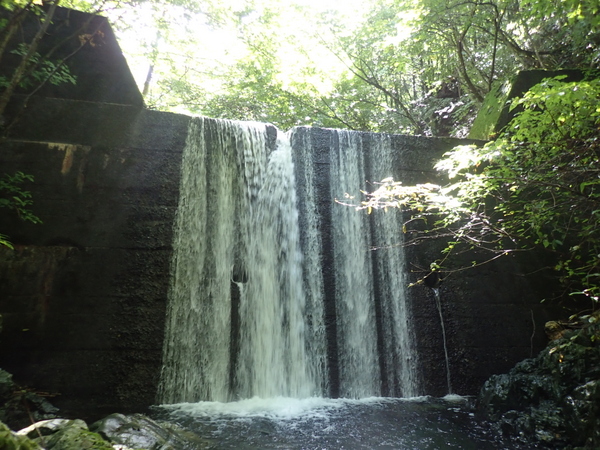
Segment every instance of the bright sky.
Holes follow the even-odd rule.
[[[342,63],[323,46],[318,43],[316,19],[321,12],[327,11],[346,27],[351,28],[357,25],[362,15],[367,9],[368,0],[297,0],[292,4],[283,0],[259,0],[254,4],[257,11],[270,8],[278,12],[280,25],[275,34],[281,45],[278,55],[282,62],[281,81],[285,84],[297,77],[310,62],[318,67],[321,73],[328,74],[332,80],[344,69]],[[177,43],[175,47],[168,47],[165,40],[159,42],[159,51],[162,56],[168,54],[178,68],[199,73],[222,70],[247,54],[247,47],[239,40],[236,29],[215,30],[205,24],[202,14],[185,19],[181,10],[172,7],[162,13],[178,24],[168,29],[169,40]],[[115,10],[106,13],[113,20],[122,15],[133,25],[129,30],[118,32],[119,43],[128,60],[132,72],[141,90],[150,64],[148,58],[143,55],[145,46],[151,45],[156,40],[152,4],[148,3],[133,10]],[[309,79],[321,92],[330,89],[332,83],[316,73]],[[211,80],[199,75],[203,88],[213,91],[219,90],[219,79]],[[225,0],[233,9],[239,9],[245,0]],[[154,75],[155,81],[164,72],[169,71],[168,67],[161,67],[159,63]],[[308,9],[309,14],[302,14],[295,5]],[[327,30],[321,28],[318,33],[326,39]],[[253,17],[257,16],[248,16],[250,27]]]

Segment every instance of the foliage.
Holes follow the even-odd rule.
[[[33,176],[21,172],[17,172],[13,175],[5,174],[0,179],[0,208],[5,208],[15,213],[22,220],[36,224],[42,222],[29,208],[33,203],[31,192],[27,191],[22,187],[25,183],[34,181]],[[13,248],[7,236],[0,234],[0,244],[8,247]]]
[[[597,8],[592,5],[554,0],[523,5],[507,0],[476,0],[466,2],[455,0],[371,0],[352,24],[328,10],[313,14],[312,32],[288,34],[299,49],[291,49],[282,37],[286,35],[280,23],[288,17],[285,13],[286,5],[277,4],[261,9],[249,2],[247,11],[235,25],[247,51],[232,70],[219,73],[223,82],[220,89],[195,96],[201,100],[193,104],[193,112],[214,116],[256,119],[271,122],[283,128],[303,124],[381,132],[464,136],[482,100],[496,82],[506,80],[518,69],[595,66],[600,62]],[[306,55],[326,50],[341,69],[334,73],[321,71]],[[303,61],[291,80],[287,80],[281,54],[284,49]],[[300,22],[303,11],[297,8],[295,17]],[[318,86],[329,85],[325,91]]]
[[[37,70],[37,65],[41,62],[37,50],[40,42],[48,30],[57,7],[60,0],[48,1],[48,10],[38,7],[35,1],[31,0],[26,3],[13,5],[9,7],[1,4],[4,13],[9,10],[8,19],[4,20],[0,29],[0,60],[4,57],[7,50],[18,35],[17,31],[21,29],[22,22],[31,14],[39,16],[39,26],[31,40],[25,45],[16,49],[16,54],[20,54],[19,60],[14,68],[10,72],[8,77],[2,83],[2,90],[0,90],[0,120],[8,104],[17,87],[21,84]],[[52,77],[53,73],[49,73],[42,84]],[[55,67],[55,72],[59,68]]]
[[[146,103],[150,108],[223,117],[271,122],[283,129],[298,125],[312,125],[380,132],[464,136],[484,96],[497,81],[503,81],[522,68],[588,67],[600,64],[598,3],[570,0],[522,1],[502,0],[370,0],[337,6],[273,0],[62,0],[62,5],[109,16],[144,94]],[[3,0],[3,5],[36,6],[24,0],[14,2]]]
[[[267,0],[62,0],[61,5],[109,16],[144,94],[146,103],[150,108],[223,117],[271,122],[283,129],[298,125],[312,125],[370,131],[464,137],[475,113],[494,84],[504,81],[520,69],[534,68],[595,67],[600,63],[600,18],[598,1],[568,0],[522,0],[369,0],[361,2],[344,2],[343,6],[312,4],[310,8],[297,1]],[[9,9],[28,7],[41,12],[39,6],[25,0],[2,0],[1,5]],[[68,81],[68,73],[58,77]]]
[[[12,432],[4,423],[0,422],[0,448],[4,449],[15,450],[37,450],[41,448],[39,445],[25,436],[19,436]]]
[[[449,239],[443,258],[434,264],[444,266],[452,256],[466,249],[486,249],[495,258],[513,251],[540,249],[551,254],[564,285],[597,301],[600,294],[600,114],[600,80],[566,83],[557,79],[547,79],[511,104],[511,108],[522,108],[498,139],[483,146],[459,146],[444,155],[435,167],[451,180],[446,186],[428,185],[406,186],[389,179],[383,181],[379,189],[369,194],[361,208],[401,207],[412,212],[412,220],[433,220],[434,226],[425,232],[432,236],[444,236]]]
[[[30,58],[30,63],[35,69],[31,70],[28,74],[19,81],[19,87],[26,89],[31,89],[36,87],[41,83],[49,82],[50,84],[57,85],[65,83],[76,84],[76,77],[72,75],[67,65],[56,64],[57,62],[44,58],[36,51]],[[22,57],[26,55],[27,51],[27,46],[21,42],[18,47],[9,53],[17,55]],[[9,86],[9,81],[5,76],[0,76],[0,88],[5,88]]]

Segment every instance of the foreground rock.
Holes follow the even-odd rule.
[[[126,415],[118,414],[113,414],[95,423],[89,428],[84,421],[57,418],[38,422],[17,432],[13,432],[4,424],[0,422],[0,449],[15,450],[130,450],[136,449],[155,450],[200,450],[210,448],[210,444],[193,433],[184,430],[172,424],[157,422],[141,414]]]
[[[194,449],[205,449],[210,447],[208,441],[202,439],[193,433],[180,428],[173,424],[162,422],[157,422],[141,414],[124,415],[120,414],[113,414],[93,424],[90,428],[108,440],[134,449],[165,450]]]
[[[15,433],[17,436],[29,438],[33,442],[37,444],[42,448],[56,450],[92,449],[97,450],[114,450],[112,444],[106,441],[98,434],[90,432],[86,423],[82,420],[56,419],[51,419],[36,423]]]
[[[41,447],[36,443],[24,436],[20,436],[10,430],[6,424],[0,422],[0,449],[21,450],[41,450]]]
[[[569,330],[551,344],[535,358],[526,360],[518,364],[507,374],[493,376],[483,386],[478,401],[478,412],[483,418],[492,422],[497,431],[505,436],[513,436],[525,442],[534,442],[538,448],[591,449],[600,449],[600,324],[597,317],[588,318],[594,323],[580,330]]]

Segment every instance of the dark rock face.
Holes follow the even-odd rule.
[[[499,432],[509,436],[516,436],[525,441],[532,441],[545,448],[571,448],[580,447],[594,449],[600,447],[600,324],[595,324],[576,332],[567,332],[563,338],[553,341],[537,357],[520,362],[507,374],[493,376],[484,385],[479,396],[478,405],[479,414],[484,418],[491,421]]]

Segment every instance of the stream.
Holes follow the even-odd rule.
[[[259,450],[280,449],[292,450],[385,449],[413,449],[417,450],[436,449],[511,450],[531,448],[511,442],[505,442],[476,420],[469,404],[469,399],[455,395],[449,395],[443,398],[419,397],[407,399],[373,397],[359,400],[315,398],[300,399],[284,398],[262,399],[256,398],[229,403],[211,402],[187,403],[160,406],[155,409],[156,418],[175,423],[209,440],[211,449]]]

